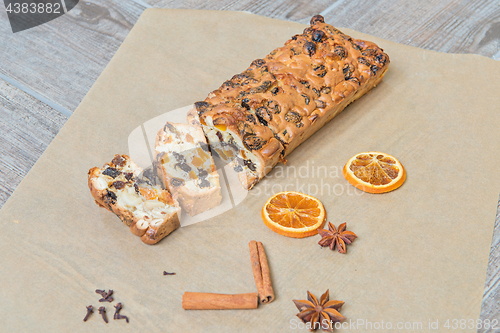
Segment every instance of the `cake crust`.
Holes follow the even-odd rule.
[[[264,58],[253,61],[248,69],[223,83],[220,88],[210,93],[204,101],[195,103],[195,108],[213,151],[234,168],[245,188],[250,189],[298,146],[351,103],[366,93],[381,81],[389,65],[389,57],[382,49],[372,42],[351,38],[332,26],[325,23],[322,16],[316,15],[311,20],[311,24],[302,34],[294,36],[281,47],[276,49]]]

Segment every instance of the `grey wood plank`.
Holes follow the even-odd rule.
[[[229,0],[210,1],[202,0],[186,0],[182,1],[172,0],[142,0],[155,8],[190,9],[218,10],[247,11],[256,14],[269,17],[305,23],[309,22],[310,18],[326,9],[332,4],[332,0],[317,0],[307,1],[303,0],[299,1],[293,0],[243,0],[239,1]],[[360,1],[355,1],[359,5]]]
[[[349,28],[400,43],[437,51],[453,53],[474,53],[489,57],[500,56],[500,7],[498,1],[484,0],[447,0],[403,1],[375,0],[366,5],[362,5],[357,1],[344,1],[338,0],[339,5],[325,13],[325,21],[335,26]]]
[[[121,44],[145,7],[131,0],[83,0],[72,10],[66,14],[50,22],[28,30],[13,34],[4,10],[0,10],[0,73],[5,75],[52,101],[71,111],[75,109],[107,64]]]
[[[5,202],[46,148],[66,121],[67,117],[49,107],[31,96],[0,79],[0,131],[1,135],[0,140],[0,208]]]
[[[499,201],[492,240],[489,260],[484,293],[483,298],[480,318],[483,320],[489,319],[490,320],[498,320],[497,329],[492,328],[488,329],[481,328],[477,332],[486,333],[493,333],[499,331],[498,327],[500,327],[500,201]]]

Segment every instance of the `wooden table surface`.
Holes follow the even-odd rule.
[[[218,1],[194,0],[82,0],[72,11],[53,21],[26,31],[13,34],[4,7],[0,5],[0,205],[2,206],[48,145],[83,98],[119,47],[145,8],[176,8],[247,11],[269,17],[305,23],[314,15],[319,13],[325,17],[325,21],[337,27],[349,28],[400,43],[437,51],[455,53],[474,53],[498,60],[500,56],[500,2],[491,0],[427,0],[423,1],[403,0],[398,1],[380,0],[365,1],[291,0],[222,0]],[[500,289],[500,234],[499,211],[497,213],[481,314],[482,319],[500,319],[500,296],[496,295]],[[495,330],[481,330],[481,332],[492,332]]]

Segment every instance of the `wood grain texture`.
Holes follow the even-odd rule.
[[[370,1],[369,5],[363,6],[357,1],[344,1],[338,0],[324,15],[327,22],[335,26],[350,28],[403,44],[444,52],[455,53],[473,53],[491,57],[497,55],[500,50],[500,7],[498,1],[484,0],[454,0],[402,1],[378,0]]]
[[[12,86],[0,79],[0,131],[1,135],[0,142],[0,207],[1,207],[50,143],[66,121],[67,117],[49,107],[31,96]]]
[[[490,320],[498,320],[499,324],[497,325],[497,329],[486,329],[482,328],[477,331],[483,333],[492,333],[500,331],[500,200],[498,205],[490,253],[487,273],[480,318],[483,320],[489,319]]]
[[[145,7],[130,0],[88,0],[82,1],[70,12],[52,21],[37,27],[16,34],[12,33],[4,8],[0,6],[0,73],[4,74],[48,99],[71,111],[75,109],[107,64],[121,44]]]
[[[246,11],[268,17],[294,21],[304,23],[308,23],[311,17],[321,12],[326,9],[331,5],[332,1],[324,0],[311,0],[313,1],[302,0],[298,1],[294,0],[244,0],[240,1],[228,0],[213,1],[199,0],[186,0],[182,1],[170,0],[142,0],[155,8],[190,9],[217,10]]]

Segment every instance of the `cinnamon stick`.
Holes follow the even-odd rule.
[[[259,297],[261,303],[265,304],[273,301],[275,297],[271,281],[268,261],[263,246],[261,242],[257,242],[252,240],[249,243],[250,254],[253,273]]]
[[[196,292],[184,292],[182,299],[182,307],[186,310],[212,310],[217,309],[221,310],[226,309],[256,309],[258,305],[258,296],[256,293],[234,294],[220,294]]]

